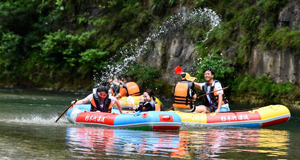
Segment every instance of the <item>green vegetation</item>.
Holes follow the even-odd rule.
[[[300,49],[299,42],[300,44],[300,31],[298,30],[291,30],[287,27],[284,27],[284,28],[274,31],[276,32],[271,33],[269,37],[264,41],[266,41],[265,43],[266,47],[268,45],[273,48],[275,48],[281,50],[291,49],[296,51]]]
[[[277,30],[279,9],[287,4],[288,0],[278,1],[273,0],[245,1],[240,1],[236,0],[232,1],[207,1],[205,0],[200,2],[194,0],[191,6],[196,7],[207,7],[211,8],[221,16],[223,21],[220,26],[214,29],[209,35],[208,40],[203,43],[199,43],[196,48],[199,52],[201,57],[203,57],[202,64],[199,65],[197,77],[202,77],[202,70],[208,66],[210,66],[216,70],[223,70],[224,75],[217,73],[215,74],[216,79],[222,79],[224,76],[227,79],[225,83],[230,86],[231,95],[232,99],[242,102],[251,103],[251,98],[255,97],[262,100],[264,104],[279,103],[291,104],[296,100],[300,98],[299,90],[299,86],[287,82],[282,84],[277,84],[269,78],[262,76],[255,78],[249,75],[239,75],[247,69],[248,58],[251,51],[252,47],[259,44],[265,50],[271,49],[284,50],[288,49],[296,51],[300,49],[299,43],[300,39],[298,28],[294,28],[284,27]],[[216,61],[221,60],[215,58],[216,53],[224,53],[230,51],[231,59],[226,63],[224,60],[220,66]],[[234,74],[229,74],[232,73],[231,67],[234,67]],[[211,62],[210,60],[214,60],[216,62]],[[211,54],[211,58],[207,56]]]
[[[226,61],[222,59],[222,57],[215,52],[214,51],[210,51],[212,54],[205,57],[200,61],[200,63],[197,68],[198,68],[196,78],[199,79],[203,79],[204,75],[204,70],[207,68],[211,68],[215,71],[215,75],[213,75],[221,80],[228,80],[228,75],[234,72],[233,67],[227,66],[229,65],[229,61]]]
[[[127,74],[134,76],[133,77],[139,85],[142,91],[144,91],[149,88],[153,90],[155,94],[163,96],[170,97],[173,95],[173,90],[174,86],[173,86],[168,83],[164,81],[160,80],[161,76],[161,74],[157,71],[147,66],[145,66],[137,64],[133,64],[129,69],[127,72]]]
[[[279,85],[274,84],[274,82],[270,79],[272,78],[268,78],[265,76],[261,76],[257,78],[252,77],[254,76],[247,75],[249,76],[241,75],[235,79],[235,83],[237,84],[237,93],[240,94],[251,92],[255,93],[256,95],[263,96],[269,98],[275,98],[275,100],[279,97],[283,95],[287,95],[292,92],[293,92],[294,88],[292,84],[287,82]]]
[[[15,1],[7,0],[0,3],[0,84],[16,86],[38,87],[76,89],[88,89],[92,87],[93,74],[104,69],[108,62],[109,57],[116,55],[118,50],[124,46],[129,45],[131,41],[142,36],[148,29],[151,19],[156,11],[167,11],[163,8],[175,3],[172,1],[163,3],[161,7],[159,1],[153,1],[152,5],[152,9],[148,9],[148,1],[120,1],[116,0],[108,1],[101,0],[93,1],[85,1],[79,0],[73,1],[51,0],[43,0],[31,1],[19,0]]]
[[[262,77],[255,78],[245,75],[236,77],[247,69],[249,55],[253,46],[259,45],[266,50],[271,49],[284,50],[288,49],[296,51],[300,50],[300,32],[298,28],[289,28],[288,26],[278,29],[278,10],[288,2],[288,0],[260,0],[256,1],[236,0],[182,0],[178,1],[172,0],[165,1],[157,0],[148,1],[114,0],[96,0],[92,1],[76,0],[71,1],[57,0],[37,0],[33,1],[21,0],[2,0],[0,4],[0,85],[31,87],[43,87],[59,89],[89,89],[93,87],[93,75],[104,70],[107,64],[119,63],[120,59],[116,58],[111,62],[111,57],[124,57],[119,51],[137,40],[141,43],[151,30],[155,30],[165,20],[169,18],[180,5],[187,5],[190,9],[197,8],[209,8],[215,11],[222,19],[221,24],[212,31],[206,41],[201,42],[210,26],[200,27],[187,25],[184,31],[186,37],[193,41],[199,54],[199,58],[202,58],[201,63],[197,64],[197,78],[202,79],[204,69],[208,67],[213,68],[216,72],[215,77],[230,86],[232,93],[237,95],[250,94],[268,98],[277,102],[281,99],[298,99],[300,94],[293,84],[287,83],[277,85],[268,78]],[[137,64],[132,65],[126,74],[132,74],[144,90],[148,86],[155,87],[160,94],[170,94],[173,87],[159,80],[162,76],[159,71]],[[230,57],[224,57],[229,51]]]
[[[252,77],[254,76],[246,75],[239,75],[235,80],[235,86],[234,95],[239,95],[239,97],[237,98],[243,97],[247,101],[251,102],[251,98],[256,97],[254,98],[264,100],[263,104],[278,103],[282,104],[283,102],[287,104],[292,104],[295,100],[300,98],[299,85],[298,87],[289,82],[284,83],[280,84],[276,84],[269,78],[265,76],[261,76],[257,78]]]
[[[230,47],[237,48],[234,52],[236,58],[231,60],[235,64],[235,68],[240,68],[237,70],[245,70],[247,65],[244,65],[249,61],[247,59],[252,47],[256,44],[261,44],[267,48],[276,48],[280,49],[291,48],[297,49],[295,44],[298,42],[299,37],[296,33],[299,31],[294,31],[290,29],[286,28],[281,31],[276,30],[276,26],[278,19],[278,10],[288,2],[287,0],[279,1],[272,0],[272,1],[265,0],[253,1],[241,1],[235,0],[233,1],[203,1],[200,3],[194,3],[193,6],[198,7],[203,7],[208,6],[218,13],[219,13],[223,20],[221,26],[217,28],[209,34],[209,39],[203,43],[200,43],[197,48],[202,57],[206,56],[207,52],[207,48],[221,53],[226,51]]]

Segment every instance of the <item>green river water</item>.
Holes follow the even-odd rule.
[[[287,123],[261,129],[211,127],[193,126],[185,125],[177,132],[160,132],[117,129],[97,128],[74,125],[68,122],[64,115],[56,124],[55,121],[58,117],[69,105],[72,100],[84,98],[88,93],[64,92],[46,91],[23,89],[14,89],[0,88],[0,159],[8,160],[39,159],[146,159],[299,159],[300,130],[299,126],[300,118],[300,110],[291,108],[291,118]],[[246,109],[252,106],[230,104],[232,109]],[[170,100],[162,100],[166,108],[169,108],[166,104],[170,104]]]

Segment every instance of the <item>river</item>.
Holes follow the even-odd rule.
[[[177,159],[299,159],[300,130],[299,126],[300,114],[300,110],[294,109],[290,109],[291,113],[291,118],[287,123],[261,129],[189,126],[185,125],[177,132],[160,132],[102,128],[79,126],[69,123],[64,115],[56,124],[55,121],[58,117],[69,105],[72,100],[84,98],[88,93],[48,91],[26,89],[6,88],[0,88],[0,159],[14,160],[33,159],[102,159],[168,159],[172,158]],[[232,104],[230,109],[244,109],[252,106],[236,105]],[[171,102],[166,100],[161,100],[164,104]]]

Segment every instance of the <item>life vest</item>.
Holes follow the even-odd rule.
[[[112,84],[111,86],[110,84],[110,88],[109,92],[110,92],[112,96],[114,96],[118,93],[120,88],[118,88],[120,87],[114,84]]]
[[[152,111],[155,111],[156,109],[156,102],[150,102],[150,103],[152,107]]]
[[[147,102],[145,103],[141,106],[142,108],[143,109],[140,111],[144,111],[146,109],[146,105],[150,104],[151,106],[151,110],[148,111],[155,111],[155,106],[156,108],[155,103],[156,102]]]
[[[159,104],[155,101],[155,111],[161,111],[161,108]]]
[[[177,82],[176,86],[175,84],[174,100],[173,107],[178,108],[188,109],[192,109],[194,104],[192,100],[193,100],[192,97],[193,96],[192,89],[194,85],[194,83],[190,81],[179,81],[181,82]]]
[[[208,93],[214,91],[216,91],[215,87],[215,83],[219,82],[221,84],[222,88],[224,88],[222,83],[220,81],[216,80],[215,79],[211,86],[209,91],[208,88],[207,82],[204,83],[206,84],[202,86],[202,91],[203,89],[204,93]],[[212,92],[214,93],[209,94],[209,96],[212,102],[212,104],[214,108],[214,111],[218,105],[219,100],[219,96],[218,96],[217,92]],[[204,105],[209,107],[210,105],[208,100],[206,96],[204,96],[203,101]],[[224,93],[223,96],[222,105],[227,104],[228,102],[227,98],[226,97]]]
[[[96,111],[98,110],[102,112],[106,112],[111,113],[112,106],[111,99],[109,99],[109,95],[107,95],[107,96],[104,100],[103,108],[101,108],[101,105],[102,103],[98,94],[97,89],[96,87],[94,90],[93,88],[93,96],[91,102],[91,110],[89,111]]]
[[[136,84],[138,83],[132,82],[128,82],[122,86],[124,87],[122,88],[125,88],[127,92],[126,95],[127,96],[138,96],[142,95],[140,93],[140,89],[138,85]]]
[[[155,111],[156,109],[156,102],[141,102],[140,101],[139,106],[135,111],[147,112],[148,111]]]

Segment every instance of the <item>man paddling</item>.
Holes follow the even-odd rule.
[[[221,82],[213,79],[215,73],[213,69],[209,68],[206,68],[204,72],[204,77],[206,81],[205,83],[198,83],[194,82],[195,86],[195,87],[201,89],[205,94],[207,93],[211,93],[204,96],[203,100],[204,104],[204,105],[197,106],[194,112],[201,113],[207,113],[216,112],[214,113],[225,112],[230,111],[229,105],[223,90],[222,91],[223,86]]]

